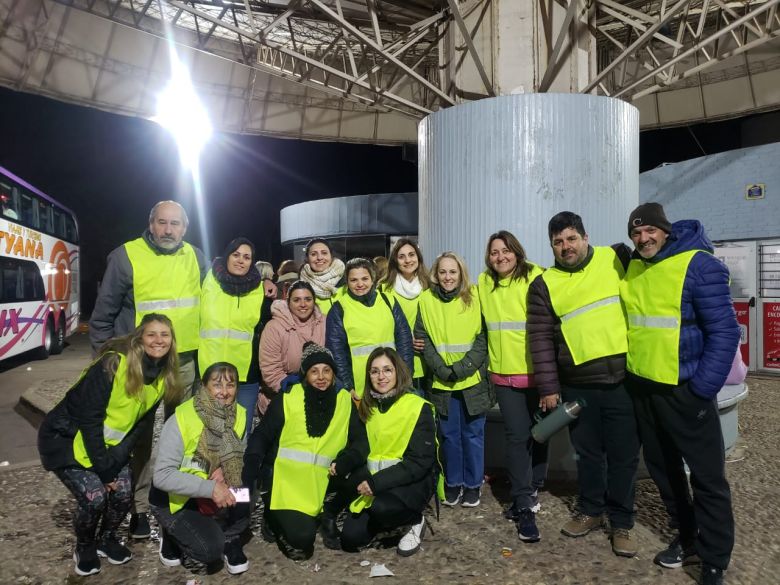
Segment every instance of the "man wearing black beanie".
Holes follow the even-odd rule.
[[[729,292],[727,268],[713,256],[713,248],[699,221],[687,220],[670,223],[659,203],[644,203],[631,212],[628,224],[629,235],[635,247],[620,293],[628,317],[627,387],[634,403],[647,468],[658,487],[671,521],[678,534],[666,549],[657,554],[654,561],[663,567],[676,568],[702,559],[701,584],[718,585],[723,584],[723,572],[728,566],[734,542],[734,525],[730,491],[725,475],[725,455],[716,397],[727,377],[740,335]],[[689,466],[691,478],[692,498],[683,463]]]

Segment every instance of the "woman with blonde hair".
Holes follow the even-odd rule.
[[[430,288],[421,295],[415,333],[424,343],[423,357],[433,376],[429,397],[438,412],[443,441],[442,445],[445,471],[445,505],[452,506],[477,507],[480,502],[480,492],[484,477],[484,433],[486,413],[496,401],[486,375],[487,341],[482,326],[479,298],[474,287],[470,284],[465,264],[459,256],[452,252],[445,252],[436,259],[432,267]]]
[[[380,280],[380,288],[386,294],[395,298],[402,310],[412,332],[417,316],[419,299],[422,292],[429,288],[429,278],[422,254],[416,242],[409,238],[399,238],[392,248],[388,262],[388,268],[386,276]],[[425,373],[424,364],[421,353],[423,346],[423,341],[413,338],[413,346],[415,351],[413,372],[414,384],[417,391],[422,390]]]
[[[47,414],[39,430],[38,447],[44,469],[54,472],[76,499],[77,505],[73,523],[77,541],[74,556],[76,574],[84,576],[97,573],[101,570],[100,557],[106,557],[111,564],[124,564],[132,558],[132,552],[118,541],[116,531],[133,504],[133,487],[129,463],[132,450],[139,438],[154,422],[154,414],[161,399],[171,405],[178,403],[182,392],[178,380],[178,360],[174,333],[169,317],[152,313],[144,316],[136,329],[128,336],[111,339],[104,345],[98,358],[84,371],[59,404]]]
[[[515,522],[519,539],[524,542],[536,542],[541,538],[534,518],[538,507],[538,490],[543,486],[547,469],[547,446],[534,442],[530,432],[536,408],[553,409],[558,397],[540,397],[534,383],[533,369],[526,331],[528,290],[532,281],[542,273],[542,268],[528,261],[523,247],[512,233],[502,230],[491,235],[488,240],[485,255],[486,270],[480,274],[477,287],[483,316],[486,325],[489,354],[488,368],[504,422],[506,465],[510,481],[512,504],[505,512],[505,517]]]

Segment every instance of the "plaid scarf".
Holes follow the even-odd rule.
[[[221,466],[226,483],[230,486],[235,487],[242,485],[241,477],[243,464],[244,445],[234,430],[237,407],[235,402],[227,407],[222,405],[210,395],[206,386],[202,386],[194,399],[194,408],[205,426],[199,439],[195,455],[195,460],[208,470],[209,475],[217,468]]]

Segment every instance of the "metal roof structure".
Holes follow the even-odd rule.
[[[391,144],[417,141],[417,121],[438,109],[507,92],[500,82],[499,44],[522,32],[508,25],[520,5],[532,15],[534,40],[530,53],[510,54],[511,61],[532,70],[526,92],[567,91],[612,96],[627,100],[640,108],[642,128],[661,127],[736,116],[780,107],[780,0],[0,0],[0,85],[114,112],[150,118],[154,113],[155,97],[169,75],[167,39],[173,39],[218,130],[298,138]],[[562,86],[556,82],[565,61],[579,49],[583,52],[578,82]]]

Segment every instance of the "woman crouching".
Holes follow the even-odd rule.
[[[357,410],[366,427],[370,449],[366,466],[352,475],[351,481],[357,484],[358,498],[352,502],[343,526],[341,541],[344,550],[353,551],[368,544],[378,533],[404,526],[411,526],[400,541],[396,552],[403,556],[410,556],[419,550],[423,536],[425,524],[423,512],[434,492],[438,468],[436,434],[433,411],[430,403],[410,392],[412,385],[411,373],[396,351],[386,347],[379,347],[370,354],[366,372],[365,393]]]
[[[218,362],[208,367],[201,378],[202,385],[196,396],[180,405],[166,422],[161,433],[150,498],[152,512],[161,526],[160,560],[167,568],[180,565],[183,554],[212,567],[223,559],[229,574],[241,574],[248,569],[248,562],[243,552],[239,537],[249,524],[249,504],[237,504],[235,492],[230,489],[240,487],[246,438],[245,434],[247,410],[235,402],[240,377],[235,365],[225,362]]]
[[[369,449],[364,428],[348,391],[336,387],[336,367],[331,352],[313,342],[308,342],[304,344],[301,360],[302,383],[292,385],[290,392],[282,393],[272,401],[265,416],[251,435],[245,458],[244,482],[252,487],[260,474],[261,467],[265,467],[263,477],[268,477],[268,468],[273,467],[270,489],[263,494],[264,504],[263,535],[266,540],[275,541],[284,555],[295,560],[311,558],[319,519],[325,547],[340,548],[335,518],[346,503],[336,497],[346,476],[365,461]]]

